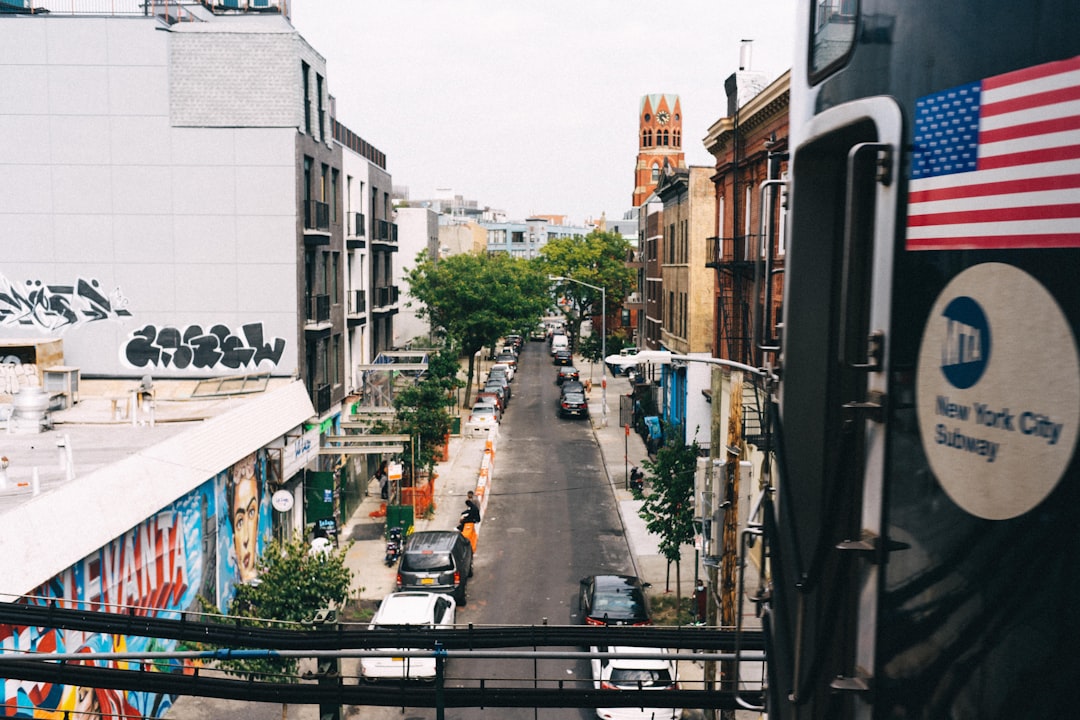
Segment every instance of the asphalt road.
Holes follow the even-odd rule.
[[[632,564],[613,495],[605,480],[602,462],[588,419],[559,419],[556,408],[559,391],[546,342],[529,342],[524,346],[513,385],[513,395],[501,426],[496,474],[484,519],[483,548],[476,556],[474,576],[470,582],[468,606],[459,610],[458,621],[480,625],[577,624],[577,595],[580,579],[593,573],[632,573]],[[561,660],[491,660],[447,665],[448,687],[483,678],[494,688],[493,678],[515,677],[551,687],[562,681],[568,686],[592,681],[587,661]],[[445,713],[446,720],[476,720],[484,718],[523,720],[580,718],[586,720],[595,716],[591,709],[448,708]],[[348,708],[348,716],[374,720],[433,720],[437,714],[433,708]]]

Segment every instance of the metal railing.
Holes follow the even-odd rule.
[[[396,243],[398,238],[398,229],[396,224],[383,220],[376,220],[375,233],[375,240],[390,243]]]
[[[307,230],[330,231],[330,208],[328,203],[313,200],[304,203],[304,228]]]
[[[216,14],[227,13],[277,13],[288,15],[288,0],[63,0],[0,0],[0,12],[14,14],[39,14],[89,16],[130,16],[159,17],[169,23],[200,21],[190,8],[196,8]]]
[[[316,387],[315,392],[315,400],[316,410],[319,415],[326,413],[331,408],[331,386],[328,384],[321,384]]]
[[[308,322],[320,323],[329,322],[330,318],[330,298],[328,294],[320,294],[308,296],[307,318]]]
[[[399,293],[397,286],[383,286],[374,288],[374,294],[373,298],[375,307],[384,307],[392,305],[398,301]]]
[[[367,306],[366,303],[366,290],[354,290],[349,292],[349,313],[352,315],[358,315],[366,313]]]
[[[352,237],[364,237],[366,234],[365,222],[366,223],[365,214],[358,212],[352,212],[348,214],[349,221],[348,234]]]

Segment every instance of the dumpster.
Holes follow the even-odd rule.
[[[410,533],[414,523],[413,508],[411,505],[389,505],[387,508],[386,519],[386,530],[388,533],[390,528],[397,527],[401,529],[406,536]]]

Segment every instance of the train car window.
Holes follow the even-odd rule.
[[[858,0],[811,0],[814,4],[811,28],[810,59],[809,68],[811,81],[815,83],[841,65],[854,47],[858,17]]]

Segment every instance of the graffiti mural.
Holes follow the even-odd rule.
[[[20,601],[44,606],[54,601],[60,607],[91,611],[104,610],[154,617],[179,618],[181,612],[202,612],[201,596],[224,612],[235,593],[236,584],[254,578],[258,560],[272,531],[266,480],[266,452],[262,450],[249,456],[40,586]],[[51,683],[3,679],[0,717],[62,717],[61,713],[88,713],[85,717],[162,717],[175,701],[173,696],[145,692],[92,689]],[[123,669],[144,669],[137,661],[94,660],[90,653],[113,652],[139,653],[178,650],[178,641],[47,628],[0,625],[0,652],[88,652],[86,664]],[[190,661],[167,662],[157,661],[144,668],[153,672],[190,672]]]
[[[225,613],[235,593],[235,584],[249,582],[257,577],[257,563],[271,537],[272,526],[270,496],[267,487],[267,462],[266,451],[262,450],[246,457],[217,477],[218,505],[223,510],[218,537],[218,555],[221,566],[218,589],[219,609]]]
[[[47,284],[40,280],[27,280],[21,290],[5,277],[0,274],[0,327],[35,328],[46,333],[61,333],[76,326],[98,321],[131,316],[127,308],[128,301],[117,288],[107,296],[102,292],[96,279],[88,280],[80,277],[75,285]]]
[[[131,365],[138,368],[210,369],[225,368],[232,370],[257,368],[263,361],[276,366],[284,351],[287,342],[280,337],[265,342],[262,322],[242,325],[240,336],[224,325],[214,325],[206,333],[200,325],[190,325],[182,331],[176,328],[147,325],[133,333],[123,349],[123,357]]]

